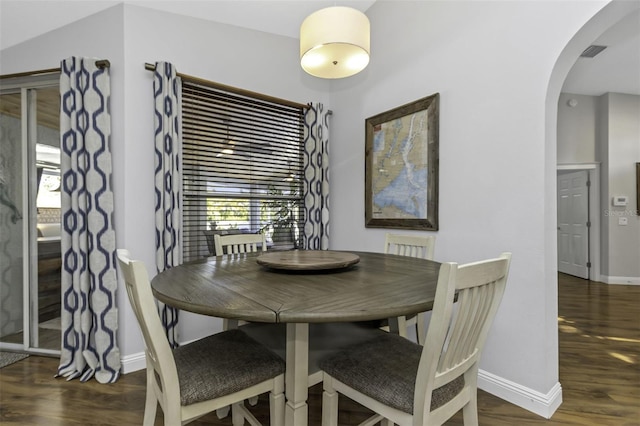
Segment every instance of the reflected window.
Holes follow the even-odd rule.
[[[38,188],[37,190],[36,205],[39,208],[61,208],[61,195],[60,158],[60,148],[42,144],[36,144],[36,157]]]
[[[41,174],[37,194],[36,204],[38,208],[61,208],[61,195],[60,191],[61,187],[61,181],[59,169],[50,169],[44,168],[39,170],[39,174]]]

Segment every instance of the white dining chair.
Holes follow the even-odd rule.
[[[431,235],[425,236],[408,235],[387,233],[385,239],[385,253],[433,260],[435,244],[435,236]],[[423,344],[426,336],[426,313],[418,313],[418,314],[406,317],[397,317],[399,333],[402,337],[408,337],[407,330],[410,327],[415,327],[417,343]],[[384,324],[381,328],[389,332],[389,324]]]
[[[237,254],[263,251],[267,251],[266,237],[264,233],[253,233],[251,234],[244,234],[214,235],[215,252],[217,256],[228,254]]]
[[[242,234],[214,235],[215,252],[217,256],[233,254],[252,253],[261,251],[266,252],[267,250],[266,237],[264,233],[255,233],[251,234]],[[243,321],[223,319],[223,330],[237,328],[237,326],[247,324]]]
[[[319,364],[323,372],[322,426],[336,426],[338,415],[338,395],[342,394],[375,412],[375,416],[361,424],[372,425],[379,422],[386,426],[441,425],[462,409],[464,426],[478,426],[477,401],[477,387],[478,365],[488,333],[504,293],[511,257],[511,253],[504,253],[498,258],[462,265],[454,263],[443,263],[440,268],[434,304],[425,344],[422,346],[400,336],[377,329],[370,329],[370,340],[321,359]]]
[[[159,403],[164,415],[164,425],[171,426],[185,424],[213,411],[222,410],[231,405],[233,426],[244,425],[246,421],[255,426],[261,425],[244,404],[244,400],[269,392],[270,408],[270,422],[272,426],[281,426],[284,422],[284,378],[285,364],[281,358],[240,330],[224,331],[176,348],[171,349],[159,316],[144,263],[132,259],[128,250],[118,249],[117,256],[129,299],[144,338],[146,363],[146,396],[143,425],[151,426],[155,423],[156,410]]]

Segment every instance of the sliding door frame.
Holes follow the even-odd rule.
[[[37,113],[37,89],[59,86],[59,72],[45,75],[21,77],[0,81],[0,95],[20,92],[21,98],[21,112],[20,123],[21,127],[22,195],[22,203],[20,207],[23,213],[22,228],[23,239],[27,243],[22,245],[23,297],[23,344],[0,342],[0,348],[24,351],[33,354],[59,356],[60,350],[41,348],[39,340],[38,264],[37,207],[36,203],[37,187],[36,146],[38,134]]]

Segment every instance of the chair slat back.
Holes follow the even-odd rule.
[[[430,404],[430,392],[450,382],[475,367],[476,368],[491,325],[496,314],[505,289],[511,257],[511,253],[504,253],[498,258],[462,265],[451,263],[442,263],[435,300],[417,377],[425,377],[424,382],[429,383],[425,389],[416,388],[416,398],[427,398],[425,403]]]
[[[385,253],[407,256],[432,260],[435,246],[435,236],[431,235],[427,236],[422,236],[395,234],[387,233],[385,239]]]
[[[143,335],[147,356],[146,362],[151,364],[163,382],[177,383],[177,372],[172,352],[159,316],[146,269],[143,262],[132,260],[128,251],[123,249],[117,249],[117,256],[121,271],[123,275],[129,300]]]
[[[216,257],[217,256],[228,254],[250,253],[259,251],[266,251],[266,236],[262,233],[257,234],[246,234],[214,235]]]

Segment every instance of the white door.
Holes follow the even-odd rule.
[[[587,279],[589,278],[589,254],[588,250],[589,240],[589,223],[588,176],[588,172],[584,170],[572,172],[560,172],[557,179],[558,213],[558,271],[564,273]]]

